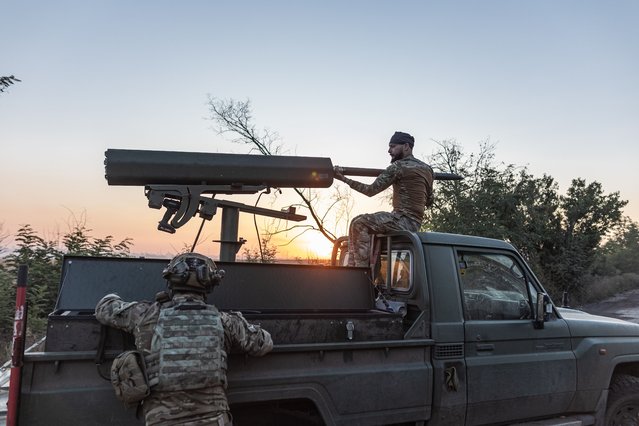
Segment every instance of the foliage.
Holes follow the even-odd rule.
[[[560,206],[563,214],[561,238],[554,248],[545,252],[545,257],[541,259],[547,267],[547,275],[557,288],[571,292],[580,290],[580,280],[592,272],[600,245],[605,236],[621,225],[622,221],[622,209],[628,202],[621,200],[618,192],[606,195],[603,191],[601,184],[597,182],[587,183],[582,179],[573,179],[571,185],[568,189],[566,195],[560,197]]]
[[[495,146],[487,142],[480,143],[480,153],[467,155],[455,141],[438,141],[439,149],[432,157],[431,163],[435,168],[465,176],[462,181],[437,182],[435,205],[427,212],[424,228],[439,231],[475,235],[508,240],[514,244],[526,258],[545,284],[548,290],[557,297],[562,291],[579,292],[581,280],[593,272],[602,240],[622,222],[622,210],[627,202],[620,199],[619,193],[605,194],[599,182],[586,183],[584,179],[574,179],[565,195],[559,195],[558,186],[552,177],[545,175],[537,179],[524,168],[494,163]]]
[[[118,243],[114,243],[113,236],[109,235],[103,238],[99,238],[87,237],[91,230],[86,228],[83,224],[77,223],[71,230],[71,231],[63,236],[63,243],[67,254],[72,255],[99,256],[128,257],[132,243],[132,239],[126,238]]]
[[[6,91],[11,85],[15,84],[15,82],[22,82],[13,75],[9,76],[0,76],[0,93],[2,93]]]
[[[57,295],[63,256],[67,254],[94,256],[108,256],[125,257],[129,255],[132,242],[127,238],[117,243],[113,243],[113,237],[95,238],[88,234],[92,231],[77,221],[66,234],[62,236],[62,248],[58,241],[45,239],[37,234],[30,225],[24,225],[19,228],[15,237],[16,248],[4,258],[0,264],[0,340],[6,341],[10,339],[15,305],[15,286],[16,272],[19,265],[24,264],[28,266],[27,290],[28,310],[28,326],[31,332],[38,334],[44,330],[47,316],[54,308]]]
[[[10,351],[11,334],[13,327],[13,322],[15,306],[15,286],[5,285],[5,283],[10,283],[15,280],[15,275],[7,271],[4,265],[0,265],[0,362],[5,361]]]
[[[5,241],[9,236],[7,232],[3,229],[5,224],[1,223],[0,224],[0,257],[7,249],[5,243]],[[2,263],[0,263],[0,268],[2,268]]]
[[[599,275],[617,275],[630,273],[639,274],[639,225],[628,218],[624,218],[623,223],[603,245],[596,262],[595,267],[595,273]]]
[[[596,303],[625,292],[639,288],[639,274],[635,273],[620,273],[622,274],[607,276],[591,275],[585,278],[583,282],[583,289],[574,300],[570,302],[570,306],[579,306],[590,303]]]
[[[270,243],[270,237],[266,237],[261,239],[261,244],[258,252],[258,249],[254,248],[251,250],[248,248],[243,248],[243,254],[245,262],[254,263],[274,263],[277,255],[277,247],[271,244]]]
[[[18,246],[7,258],[7,264],[10,270],[15,272],[20,264],[25,264],[28,268],[28,284],[27,298],[29,302],[29,325],[36,329],[42,329],[47,315],[52,309],[55,304],[60,271],[62,253],[57,247],[57,243],[53,241],[48,241],[37,235],[30,225],[24,225],[17,232],[15,239]]]

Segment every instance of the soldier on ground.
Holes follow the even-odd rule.
[[[103,324],[124,330],[134,335],[136,347],[143,357],[150,393],[142,402],[146,425],[232,425],[226,393],[227,356],[232,349],[258,356],[268,353],[274,347],[270,334],[256,325],[249,324],[239,312],[225,313],[206,303],[206,296],[220,281],[223,275],[210,258],[196,253],[185,253],[173,258],[163,272],[163,277],[167,280],[168,292],[160,293],[156,302],[124,302],[115,293],[104,296],[98,303],[96,309],[96,319]],[[118,392],[112,369],[112,381]]]
[[[398,230],[418,231],[421,226],[425,209],[433,204],[433,170],[429,165],[415,158],[412,154],[414,139],[410,134],[402,132],[395,132],[389,142],[388,152],[391,157],[391,164],[369,185],[347,178],[342,174],[339,166],[335,166],[335,177],[349,185],[353,189],[370,197],[393,185],[392,212],[380,212],[356,216],[351,222],[349,229],[349,247],[348,266],[369,266],[371,235],[381,233]]]

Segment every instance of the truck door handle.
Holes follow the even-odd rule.
[[[479,352],[492,352],[494,349],[494,344],[477,344],[476,346],[476,350]]]

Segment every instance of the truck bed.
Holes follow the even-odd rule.
[[[337,268],[303,265],[271,265],[238,263],[218,264],[228,275],[208,300],[225,310],[241,310],[249,321],[259,323],[273,335],[274,351],[261,359],[233,353],[229,359],[229,396],[238,425],[256,424],[254,416],[263,412],[262,404],[286,399],[293,414],[310,404],[320,412],[308,415],[334,419],[336,424],[374,424],[399,422],[414,418],[429,418],[431,392],[423,392],[424,385],[432,381],[432,368],[427,361],[433,342],[428,339],[404,339],[402,315],[374,309],[373,289],[366,269],[360,268]],[[62,424],[103,424],[138,425],[144,423],[116,400],[108,377],[111,361],[119,352],[135,347],[132,336],[119,330],[101,326],[94,318],[94,306],[104,294],[114,292],[127,300],[147,300],[166,287],[160,273],[168,261],[160,259],[123,259],[66,257],[56,310],[50,315],[44,352],[26,354],[23,368],[20,410],[21,423],[37,425]],[[102,360],[95,360],[101,336],[106,340]],[[378,386],[392,378],[393,386]],[[402,408],[398,410],[396,400],[402,400]],[[56,412],[53,424],[50,414]]]
[[[248,320],[260,324],[272,334],[275,344],[327,343],[353,341],[394,340],[403,338],[402,319],[400,315],[374,309],[373,291],[368,271],[360,268],[328,267],[305,265],[272,265],[245,263],[219,263],[219,267],[226,270],[227,275],[223,282],[209,297],[209,301],[221,309],[242,311]],[[116,293],[126,300],[152,300],[156,293],[166,288],[160,273],[169,260],[78,257],[67,257],[64,264],[59,295],[55,311],[50,315],[45,351],[89,351],[97,349],[100,336],[100,326],[94,318],[94,307],[102,296],[109,293]],[[107,349],[127,349],[133,345],[132,337],[115,330],[107,330]]]

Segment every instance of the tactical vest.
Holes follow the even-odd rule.
[[[226,386],[226,378],[227,362],[224,347],[224,330],[217,308],[198,300],[188,300],[161,308],[152,339],[150,353],[145,358],[150,387],[158,391],[175,391],[199,389],[214,386]]]
[[[430,166],[411,156],[398,161],[398,163],[401,167],[402,176],[400,180],[393,184],[393,194],[392,203],[394,211],[407,215],[408,217],[421,223],[423,219],[425,205],[426,206],[433,203],[431,198],[430,203],[428,199],[433,196],[432,192],[433,172]]]

